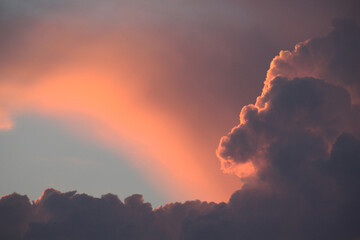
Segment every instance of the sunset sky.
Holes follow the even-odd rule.
[[[214,0],[204,1],[176,0],[172,1],[158,0],[65,0],[61,1],[39,0],[0,0],[0,197],[15,193],[26,196],[40,206],[48,194],[58,194],[75,190],[97,199],[108,192],[117,195],[121,200],[133,194],[139,194],[155,208],[166,205],[159,214],[165,214],[173,206],[167,203],[195,200],[241,206],[259,192],[273,194],[277,185],[283,197],[291,193],[290,186],[297,186],[300,181],[292,182],[297,174],[313,178],[326,197],[342,187],[329,177],[316,167],[312,171],[313,163],[342,156],[342,146],[357,146],[360,135],[360,34],[360,1],[323,0],[287,1]],[[360,158],[349,149],[343,153],[358,162],[354,166],[359,166]],[[182,239],[203,239],[190,234],[182,232]],[[250,197],[236,197],[243,187]],[[203,214],[213,208],[212,204],[200,207]],[[291,164],[282,160],[291,158]],[[29,233],[26,239],[35,239]],[[27,225],[20,231],[27,232]]]

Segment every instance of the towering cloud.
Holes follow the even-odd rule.
[[[281,51],[279,56],[274,58],[268,71],[262,94],[257,99],[256,104],[245,106],[242,110],[240,116],[240,124],[234,128],[228,135],[222,138],[218,151],[224,171],[236,173],[240,171],[244,163],[255,164],[258,171],[267,170],[278,165],[283,168],[282,160],[290,164],[295,163],[294,159],[298,159],[301,164],[308,160],[314,162],[327,159],[336,140],[342,133],[349,132],[358,136],[359,132],[358,124],[359,120],[360,74],[360,31],[354,22],[343,20],[334,22],[335,29],[325,37],[312,39],[296,45],[294,51]]]
[[[237,174],[245,183],[244,187],[233,194],[227,203],[209,203],[197,201],[169,204],[154,210],[149,203],[144,202],[141,195],[133,195],[122,202],[116,196],[108,194],[98,198],[73,192],[61,193],[52,189],[46,190],[40,199],[30,204],[27,197],[15,194],[4,197],[0,200],[0,239],[211,239],[360,239],[360,174],[360,93],[360,27],[350,21],[336,21],[332,32],[325,37],[312,39],[297,45],[294,51],[283,51],[272,61],[262,93],[254,104],[245,106],[241,111],[239,125],[233,128],[229,134],[222,138],[217,152],[225,172]]]
[[[240,113],[240,124],[232,129],[228,135],[222,138],[217,152],[224,171],[236,174],[243,172],[243,165],[253,165],[255,170],[250,176],[241,176],[247,184],[244,189],[234,194],[229,204],[240,208],[240,218],[248,221],[255,216],[264,220],[253,219],[255,226],[266,227],[265,221],[274,224],[274,228],[264,235],[270,234],[275,239],[313,239],[354,239],[358,235],[359,209],[355,202],[359,201],[360,180],[356,173],[360,171],[359,139],[360,121],[359,101],[360,67],[360,29],[355,23],[345,20],[334,22],[334,30],[325,37],[312,39],[296,45],[294,51],[283,51],[272,61],[262,93],[254,105],[245,106]],[[256,209],[243,219],[243,212],[247,213],[249,209]]]

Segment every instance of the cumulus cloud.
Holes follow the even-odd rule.
[[[237,174],[245,183],[244,187],[233,194],[227,203],[211,203],[196,201],[181,203],[174,203],[155,209],[138,194],[128,197],[122,203],[116,195],[108,194],[98,198],[74,192],[61,193],[53,189],[47,189],[39,199],[31,204],[26,196],[15,194],[4,197],[0,200],[0,239],[11,239],[212,239],[347,239],[354,240],[360,238],[360,206],[360,172],[359,89],[359,61],[360,51],[359,26],[349,21],[336,21],[332,32],[325,37],[312,39],[297,45],[294,51],[284,51],[272,61],[263,91],[254,104],[245,106],[241,111],[239,125],[233,128],[229,134],[222,138],[217,152],[225,172]]]
[[[360,40],[360,28],[354,22],[347,20],[334,21],[334,30],[325,37],[311,39],[297,45],[293,51],[281,51],[279,55],[272,60],[262,92],[255,104],[245,106],[240,112],[240,124],[234,127],[228,135],[222,138],[217,152],[225,172],[237,174],[245,164],[252,164],[256,170],[249,176],[241,176],[246,184],[244,188],[233,195],[228,205],[239,209],[239,217],[234,218],[241,225],[250,226],[255,229],[262,229],[261,233],[244,230],[243,236],[258,236],[254,238],[281,239],[354,239],[360,236],[356,226],[359,221],[359,209],[356,203],[360,200],[358,193],[360,189],[358,176],[360,159],[359,150],[359,128]],[[247,223],[241,221],[246,219]]]
[[[224,171],[236,173],[243,163],[251,163],[255,165],[257,170],[269,169],[268,165],[286,158],[293,163],[295,158],[301,162],[309,160],[325,160],[328,156],[335,141],[343,132],[349,132],[358,135],[359,107],[358,103],[360,95],[359,88],[360,80],[360,29],[355,23],[347,20],[339,20],[334,22],[334,30],[326,36],[321,38],[316,38],[297,44],[293,51],[282,51],[273,60],[268,71],[262,94],[257,99],[256,103],[244,107],[240,114],[240,124],[232,129],[228,135],[222,138],[218,150]],[[277,152],[286,156],[273,156]]]

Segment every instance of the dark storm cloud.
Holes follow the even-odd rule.
[[[224,169],[230,172],[242,167],[243,163],[250,162],[255,165],[257,173],[245,180],[245,188],[232,195],[229,205],[239,209],[239,217],[233,218],[242,226],[241,219],[246,220],[246,227],[254,216],[263,220],[255,220],[250,226],[255,229],[263,229],[258,233],[238,231],[246,238],[250,235],[256,239],[266,238],[271,239],[356,239],[359,235],[358,227],[360,210],[358,206],[359,196],[359,164],[360,160],[359,149],[359,88],[360,76],[359,72],[360,60],[360,28],[352,21],[343,20],[334,22],[334,29],[328,36],[313,39],[298,44],[293,52],[283,51],[273,61],[270,67],[262,94],[254,105],[245,106],[240,113],[240,124],[232,129],[228,135],[222,138],[218,151]],[[256,209],[242,219],[249,209]],[[261,213],[256,212],[261,209]]]
[[[223,138],[219,150],[219,154],[224,161],[228,161],[236,163],[241,163],[252,161],[256,166],[268,169],[267,162],[262,162],[266,159],[277,161],[281,161],[284,159],[299,159],[300,163],[304,159],[314,160],[312,158],[322,159],[326,157],[328,145],[332,143],[340,133],[345,130],[348,125],[348,118],[352,116],[352,111],[349,94],[343,88],[328,84],[320,80],[309,78],[296,78],[291,81],[285,78],[278,77],[271,82],[271,89],[262,97],[263,103],[267,106],[264,110],[252,105],[244,107],[241,113],[241,123],[238,127],[234,128],[228,136]],[[271,156],[276,152],[289,156],[279,157]],[[296,144],[300,142],[303,144]]]
[[[236,168],[237,163],[242,163],[250,161],[261,170],[262,166],[268,169],[267,165],[278,159],[285,159],[286,157],[276,157],[272,155],[276,152],[283,154],[290,152],[288,158],[313,159],[325,159],[337,137],[344,132],[359,133],[359,106],[357,105],[359,97],[360,61],[360,29],[354,22],[346,20],[337,20],[334,25],[334,30],[325,37],[313,39],[297,44],[294,51],[281,51],[279,56],[275,57],[270,66],[262,95],[258,97],[255,105],[248,105],[243,108],[240,115],[240,124],[234,128],[229,135],[222,138],[218,151],[225,168]],[[313,150],[317,152],[314,156],[299,156],[309,154]],[[303,143],[297,145],[297,140]],[[301,147],[305,149],[297,149]]]
[[[179,239],[181,232],[181,224],[185,218],[210,212],[216,204],[197,201],[186,202],[182,204],[178,203],[169,204],[156,210],[152,209],[151,204],[144,202],[142,196],[138,194],[133,195],[125,199],[124,202],[120,201],[117,196],[110,194],[104,195],[100,198],[96,198],[83,194],[77,194],[73,192],[61,193],[53,189],[46,189],[40,199],[31,205],[27,197],[14,194],[5,197],[0,200],[0,213],[2,218],[0,223],[1,235],[1,239],[155,239]]]

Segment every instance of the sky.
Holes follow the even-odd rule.
[[[331,239],[358,239],[359,207],[355,204],[359,199],[360,96],[360,3],[356,1],[281,1],[214,0],[204,1],[174,0],[96,1],[0,0],[0,195],[4,196],[0,201],[0,236],[12,239],[238,239]]]

